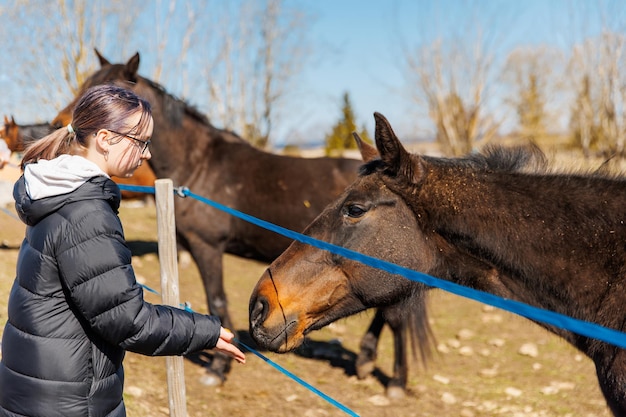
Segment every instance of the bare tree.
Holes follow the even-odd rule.
[[[520,132],[522,136],[534,139],[545,136],[548,131],[555,131],[559,129],[556,123],[559,117],[559,110],[558,101],[554,99],[558,94],[560,87],[557,75],[562,68],[563,58],[561,52],[545,46],[531,48],[524,47],[513,50],[508,57],[502,75],[502,80],[506,88],[504,90],[507,94],[505,102],[511,106],[517,115]]]
[[[435,136],[442,152],[454,155],[463,154],[490,141],[498,132],[502,116],[495,111],[500,107],[495,100],[497,96],[488,92],[494,87],[497,68],[495,60],[506,36],[497,30],[508,22],[510,12],[483,6],[477,7],[476,1],[466,0],[457,3],[453,9],[433,3],[420,8],[416,20],[421,32],[427,34],[427,38],[417,38],[413,47],[408,41],[402,52],[406,94],[419,110],[427,110],[426,114],[436,131]]]
[[[624,3],[610,0],[599,0],[592,2],[570,2],[567,16],[572,30],[563,35],[570,38],[571,47],[567,71],[562,75],[567,84],[567,91],[571,97],[569,125],[571,134],[575,142],[586,155],[625,155],[626,115],[624,107],[626,103],[626,75],[620,70],[624,67],[626,41],[624,17],[626,10]]]
[[[439,39],[429,45],[420,48],[412,54],[406,54],[406,75],[413,100],[419,105],[426,104],[429,116],[436,127],[436,139],[444,153],[458,155],[470,152],[479,141],[487,142],[496,134],[499,124],[492,115],[488,114],[485,107],[484,96],[492,63],[492,57],[479,39],[470,47],[458,39],[447,42]]]
[[[594,124],[594,114],[591,93],[591,85],[589,73],[583,73],[580,79],[578,89],[575,100],[573,104],[572,109],[570,124],[575,141],[581,148],[585,156],[589,156],[591,151],[592,139],[593,132],[595,131]]]
[[[217,119],[224,127],[239,132],[251,142],[261,147],[267,146],[274,123],[280,117],[278,109],[302,69],[310,51],[307,31],[311,20],[299,10],[288,8],[282,0],[268,0],[262,1],[247,0],[237,3],[232,2],[224,3],[219,11],[220,19],[210,26],[212,35],[205,50],[210,57],[203,71],[208,82],[211,102],[208,113],[213,119]]]
[[[571,112],[570,125],[574,137],[586,155],[598,153],[606,156],[616,154],[623,156],[626,154],[625,144],[626,130],[626,115],[624,107],[626,103],[626,75],[620,70],[625,65],[626,39],[625,34],[605,31],[599,38],[589,39],[575,47],[571,56],[569,69],[572,88],[576,93]]]
[[[158,0],[154,2],[141,2],[134,0],[96,0],[92,1],[42,0],[19,0],[13,4],[0,9],[0,14],[5,17],[0,33],[13,39],[4,46],[5,61],[15,62],[18,69],[12,75],[11,84],[22,86],[24,101],[22,107],[34,107],[26,103],[37,101],[38,119],[46,119],[73,97],[87,75],[93,71],[98,62],[92,50],[97,47],[105,56],[122,61],[140,50],[142,58],[141,72],[165,86],[170,93],[190,101],[222,127],[236,131],[257,145],[267,146],[272,128],[280,116],[280,108],[309,57],[308,27],[312,21],[296,7],[279,0],[224,2],[220,0],[208,0],[200,6],[198,2],[189,0]],[[24,21],[41,23],[36,25],[23,25]],[[42,116],[44,108],[48,108],[49,116]],[[27,119],[18,114],[18,120]]]
[[[109,41],[116,41],[115,33],[121,34],[124,30],[124,24],[131,24],[127,17],[132,17],[132,8],[127,8],[124,1],[116,0],[75,1],[57,0],[24,0],[15,2],[11,7],[4,10],[5,18],[4,28],[10,28],[12,41],[5,43],[6,53],[11,56],[19,69],[13,74],[16,82],[32,88],[38,92],[38,100],[58,108],[77,92],[77,88],[94,69],[95,62],[93,54],[93,46],[105,47]],[[107,30],[104,17],[113,15],[126,16],[118,18],[117,25],[118,32]],[[25,21],[38,23],[25,25],[19,23]]]
[[[152,56],[151,62],[153,62],[151,74],[151,78],[165,84],[170,85],[178,91],[183,96],[191,96],[196,82],[195,77],[189,77],[188,70],[185,66],[190,54],[194,54],[193,42],[199,29],[199,20],[202,16],[198,11],[198,3],[188,0],[156,0],[153,9],[147,9],[154,15],[150,16],[143,16],[144,25],[149,26],[143,30],[152,30],[155,35],[150,37],[147,50]],[[135,51],[128,51],[128,55]]]

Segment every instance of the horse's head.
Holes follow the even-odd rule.
[[[20,133],[20,129],[12,115],[10,119],[5,115],[4,118],[4,125],[0,132],[0,138],[4,139],[7,145],[11,152],[19,152],[24,150],[24,142]]]
[[[58,113],[51,123],[52,127],[59,128],[66,125],[71,122],[73,109],[77,101],[84,91],[93,86],[108,83],[117,83],[131,88],[138,79],[138,71],[140,60],[139,52],[137,53],[124,64],[112,64],[98,52],[97,48],[95,52],[98,58],[100,65],[100,69],[87,78],[81,86],[79,91],[74,100]]]
[[[96,54],[100,64],[100,68],[88,77],[80,87],[77,95],[54,119],[51,123],[54,128],[60,128],[71,122],[73,110],[78,100],[86,90],[96,85],[112,83],[133,91],[137,95],[150,102],[154,124],[154,130],[151,147],[152,158],[148,163],[158,176],[164,174],[171,177],[178,168],[183,174],[187,173],[186,167],[198,161],[206,161],[206,155],[198,144],[205,146],[208,142],[208,130],[213,129],[207,118],[196,109],[166,92],[164,88],[157,83],[138,74],[140,57],[138,52],[125,63],[111,63],[96,50]],[[234,134],[228,133],[229,138],[235,138]],[[239,138],[240,142],[245,143],[243,139]]]
[[[393,305],[422,293],[423,286],[404,278],[299,242],[295,242],[270,265],[255,287],[250,299],[250,332],[258,344],[273,351],[284,352],[297,348],[308,332],[318,329],[336,320],[369,308]],[[399,152],[399,147],[390,142],[390,131],[377,127],[376,143],[383,158],[372,160],[376,150],[364,143],[358,143],[366,163],[359,177],[335,202],[330,204],[307,228],[303,233],[314,238],[413,269],[429,272],[435,265],[436,255],[434,245],[419,228],[416,218],[401,196],[391,191],[385,184],[384,178],[392,168],[389,164],[399,161],[406,156],[392,157],[389,152]],[[377,114],[377,126],[385,119]]]

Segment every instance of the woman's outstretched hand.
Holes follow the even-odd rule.
[[[232,340],[234,339],[234,334],[225,328],[221,327],[220,332],[220,336],[216,345],[215,349],[221,352],[230,356],[242,364],[246,362],[245,355],[239,348],[232,344]]]

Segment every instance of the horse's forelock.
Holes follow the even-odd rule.
[[[359,176],[365,176],[370,175],[376,172],[380,172],[389,177],[397,179],[401,182],[406,182],[415,185],[420,183],[425,172],[424,165],[427,159],[419,155],[413,155],[405,152],[403,161],[398,163],[395,161],[386,161],[381,159],[377,159],[364,163],[359,170]]]
[[[367,176],[380,171],[384,170],[385,165],[383,161],[379,159],[375,159],[370,161],[363,164],[359,169],[359,176]]]

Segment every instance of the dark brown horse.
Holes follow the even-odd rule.
[[[507,151],[500,148],[458,159],[434,158],[407,153],[384,116],[376,113],[376,146],[381,156],[363,165],[360,177],[305,230],[309,236],[483,291],[620,331],[626,331],[626,179],[598,174],[550,173],[540,167],[544,157],[536,152]],[[270,265],[252,293],[250,303],[250,332],[259,345],[280,353],[298,347],[306,334],[338,319],[372,307],[381,307],[402,301],[424,289],[423,285],[397,275],[375,273],[374,268],[296,241]],[[562,337],[594,361],[601,389],[609,407],[616,416],[626,416],[626,351],[611,344],[546,324],[547,329]]]
[[[20,152],[24,150],[24,146],[29,143],[45,136],[51,132],[53,128],[49,123],[39,123],[27,125],[18,125],[12,115],[10,119],[5,114],[3,127],[0,131],[0,138],[5,140],[11,152]]]
[[[325,158],[309,159],[281,156],[259,150],[234,133],[214,127],[205,116],[189,105],[167,93],[160,85],[139,75],[139,53],[124,64],[112,64],[96,51],[101,65],[101,69],[91,75],[81,87],[81,92],[94,85],[112,82],[123,83],[151,103],[155,125],[149,164],[159,178],[171,178],[176,186],[186,186],[197,194],[243,212],[295,231],[300,231],[356,177],[360,161],[351,159]],[[291,241],[278,235],[195,200],[190,198],[177,200],[175,209],[178,242],[192,254],[202,276],[210,313],[219,315],[225,327],[234,328],[229,315],[223,283],[222,257],[225,252],[269,262],[287,248]],[[396,352],[393,385],[402,388],[406,381],[406,354],[404,349],[407,331],[416,331],[419,338],[423,339],[427,333],[423,306],[417,305],[407,313],[391,305],[384,314],[378,312],[363,342],[363,349],[358,359],[359,375],[363,375],[375,359],[378,337],[386,318],[394,333]],[[204,380],[208,384],[221,383],[230,364],[228,358],[216,355]],[[61,125],[68,123],[74,103],[70,103],[56,118],[54,123]],[[415,327],[406,325],[418,322]]]

